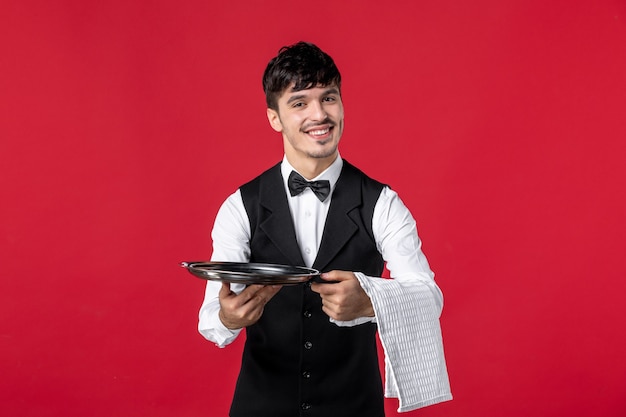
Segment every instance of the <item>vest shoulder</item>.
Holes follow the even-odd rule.
[[[364,173],[364,172],[344,159],[344,164],[342,174],[355,178],[360,178],[360,179],[364,186],[380,192],[384,187],[388,187],[388,185],[377,180]]]
[[[258,190],[260,184],[264,179],[275,177],[276,175],[280,176],[280,163],[278,163],[244,184],[239,187],[242,192],[246,193],[254,190]]]

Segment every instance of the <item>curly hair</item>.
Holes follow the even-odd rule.
[[[278,110],[278,100],[285,90],[293,85],[292,91],[299,91],[318,86],[323,86],[335,85],[341,92],[341,75],[332,58],[313,43],[301,42],[292,45],[282,47],[279,51],[277,56],[270,60],[263,75],[263,87],[266,97],[267,108]]]

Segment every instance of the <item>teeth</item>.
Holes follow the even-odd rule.
[[[314,130],[309,132],[309,134],[314,135],[323,135],[329,132],[329,131],[328,127],[327,129],[319,130]]]

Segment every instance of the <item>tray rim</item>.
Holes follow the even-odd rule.
[[[320,271],[309,267],[267,263],[245,262],[215,261],[187,261],[180,264],[185,268],[193,275],[201,279],[234,283],[239,283],[249,285],[291,285],[304,283],[320,275]],[[256,271],[249,271],[228,270],[229,265],[231,267],[242,267],[247,266],[258,269],[264,269],[273,270],[274,273],[263,275]],[[279,269],[284,269],[285,273],[281,274]],[[204,266],[213,268],[201,268]]]

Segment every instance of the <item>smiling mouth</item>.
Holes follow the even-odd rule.
[[[331,128],[329,126],[328,128],[320,129],[316,129],[307,131],[306,133],[312,136],[317,137],[321,137],[326,135],[330,132]]]
[[[335,127],[333,123],[327,122],[315,125],[306,127],[302,131],[314,139],[325,139],[329,137]]]

